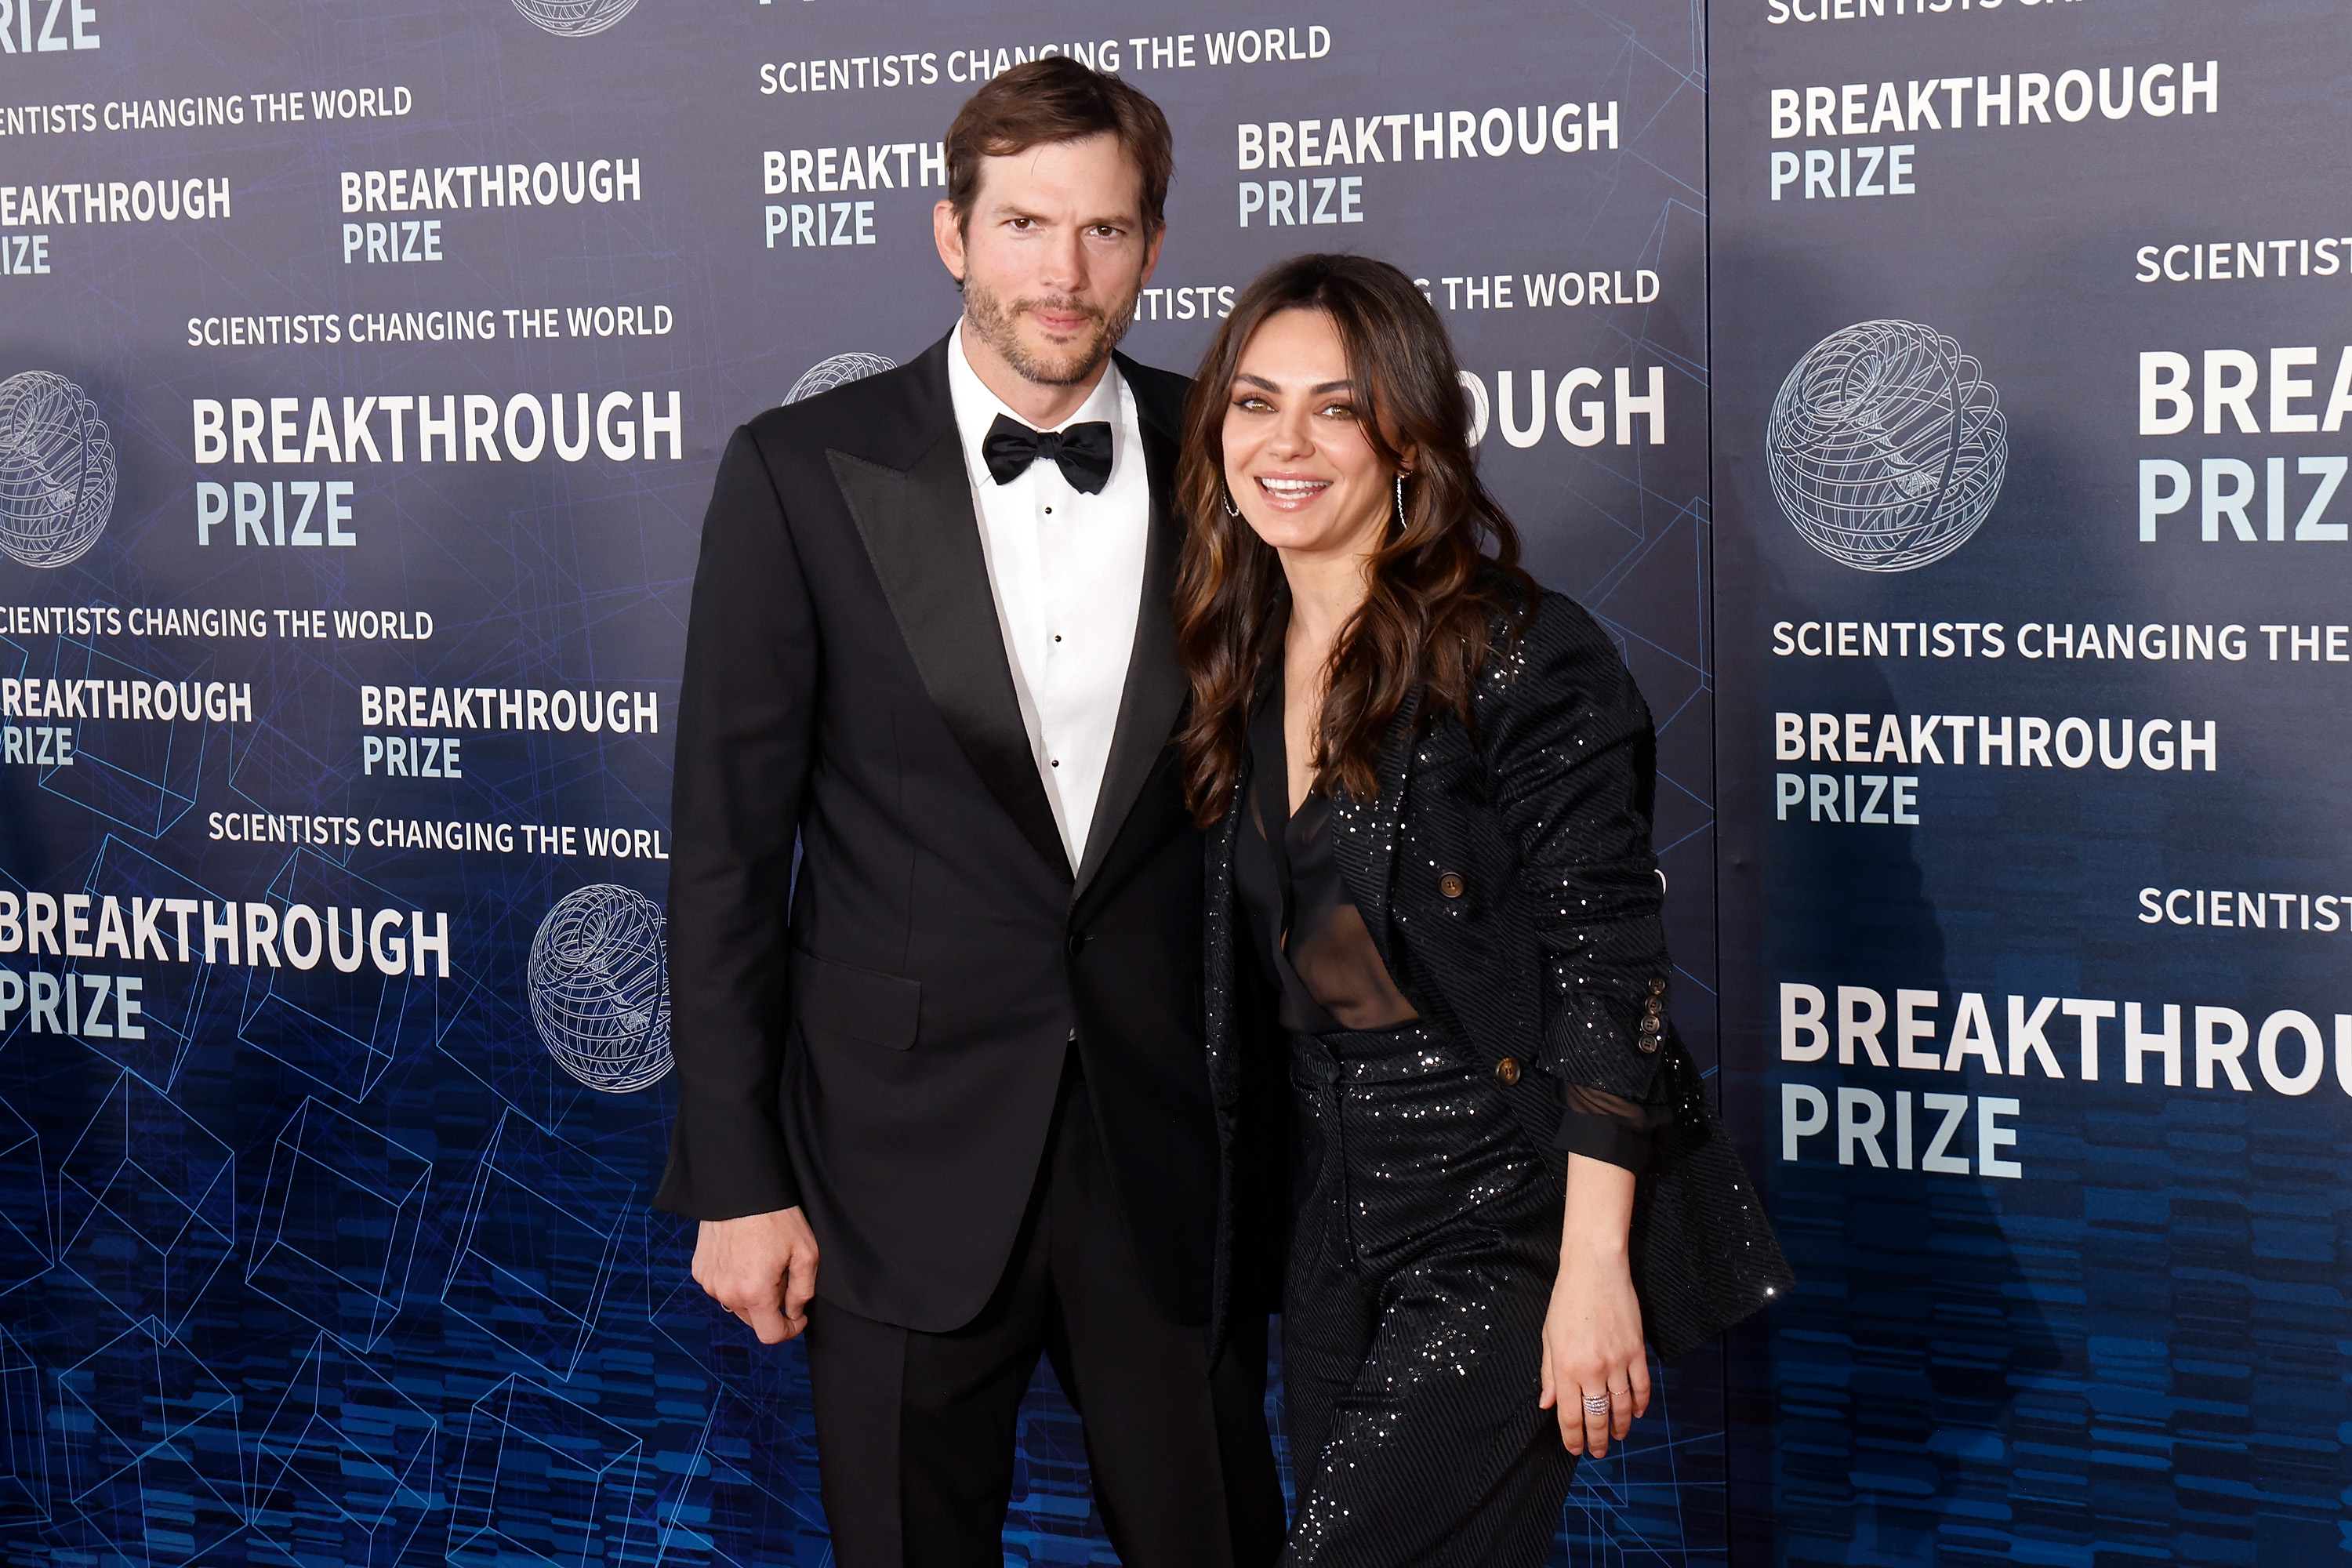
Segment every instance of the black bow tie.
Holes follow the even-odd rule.
[[[996,417],[983,441],[982,454],[994,481],[1003,486],[1018,479],[1040,459],[1055,461],[1073,489],[1087,495],[1102,492],[1112,470],[1112,430],[1108,421],[1082,422],[1057,432],[1039,432],[1002,414]]]

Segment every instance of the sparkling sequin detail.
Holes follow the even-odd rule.
[[[1557,1171],[1536,1152],[1487,1072],[1434,1028],[1418,1024],[1387,1031],[1292,1037],[1295,1226],[1284,1304],[1285,1423],[1300,1480],[1300,1504],[1284,1562],[1292,1568],[1531,1568],[1544,1561],[1574,1468],[1549,1413],[1538,1410],[1539,1335],[1557,1266],[1562,1196]]]
[[[1515,640],[1498,620],[1494,651],[1473,683],[1470,723],[1446,716],[1420,726],[1418,691],[1391,736],[1378,797],[1358,802],[1342,790],[1334,796],[1334,837],[1360,846],[1355,898],[1401,984],[1427,1011],[1444,1002],[1468,1039],[1504,1041],[1513,1057],[1538,1061],[1559,1079],[1644,1104],[1654,1100],[1656,1033],[1641,1030],[1651,985],[1669,972],[1649,822],[1654,784],[1650,715],[1613,650],[1581,609],[1549,595]],[[1504,961],[1509,984],[1474,996],[1444,995],[1447,977],[1464,956],[1451,942],[1487,947],[1532,936],[1532,950]],[[1460,896],[1444,894],[1447,873],[1460,879]],[[1415,973],[1412,958],[1425,952],[1432,967]]]

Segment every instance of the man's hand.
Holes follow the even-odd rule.
[[[806,1309],[816,1289],[818,1246],[801,1208],[793,1208],[726,1220],[701,1222],[692,1268],[693,1278],[710,1297],[744,1321],[764,1344],[781,1343],[798,1336],[807,1328]]]

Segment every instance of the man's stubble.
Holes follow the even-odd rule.
[[[1066,386],[1080,384],[1095,374],[1132,325],[1137,300],[1131,297],[1116,315],[1071,299],[1051,298],[1017,300],[1010,307],[981,284],[967,279],[964,289],[965,314],[977,334],[1022,378],[1041,385]],[[1031,349],[1019,336],[1018,322],[1021,312],[1035,308],[1086,314],[1091,328],[1078,344],[1064,352],[1042,354]]]

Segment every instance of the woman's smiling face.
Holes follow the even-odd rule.
[[[1390,520],[1395,467],[1378,453],[1367,435],[1368,410],[1361,390],[1351,384],[1343,342],[1330,317],[1319,310],[1291,309],[1271,316],[1260,325],[1239,355],[1223,427],[1223,463],[1229,491],[1249,525],[1269,546],[1304,554],[1361,553],[1378,547]]]

